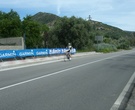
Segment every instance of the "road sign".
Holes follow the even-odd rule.
[[[95,41],[99,41],[102,42],[103,40],[103,36],[95,36]]]

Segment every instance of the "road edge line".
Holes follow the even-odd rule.
[[[113,105],[110,110],[124,110],[126,107],[130,97],[135,86],[135,71],[131,77],[123,90]]]

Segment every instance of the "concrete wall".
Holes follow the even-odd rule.
[[[24,42],[23,37],[16,37],[12,38],[4,38],[0,39],[0,50],[17,50],[24,49]]]

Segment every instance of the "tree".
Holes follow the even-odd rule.
[[[11,9],[12,10],[8,13],[6,13],[0,12],[0,36],[3,37],[17,37],[21,36],[22,32],[21,31],[21,21],[19,16],[17,12],[16,12]]]
[[[123,37],[118,40],[119,44],[118,45],[118,49],[129,49],[130,45],[129,40],[126,38]]]
[[[64,17],[60,19],[55,23],[54,28],[51,29],[51,34],[49,35],[53,35],[49,37],[52,39],[52,42],[55,42],[58,47],[66,47],[66,45],[70,42],[73,46],[74,47],[78,49],[89,49],[92,45],[93,42],[90,34],[91,28],[90,22],[86,21],[81,18],[77,18],[73,16],[70,18]]]
[[[31,16],[26,16],[28,17],[25,17],[22,23],[23,33],[25,33],[26,38],[25,39],[26,43],[26,47],[29,48],[39,48],[43,47],[43,42],[42,44],[43,39],[42,39],[40,31],[41,31],[41,29],[40,24],[39,24],[31,19]]]
[[[42,26],[41,24],[41,31],[43,42],[44,47],[48,48],[46,47],[48,47],[49,38],[48,34],[49,28],[47,25],[43,24]]]

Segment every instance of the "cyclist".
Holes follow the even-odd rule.
[[[69,60],[71,60],[71,51],[73,47],[72,47],[71,43],[68,43],[67,49],[68,49],[66,53],[66,55],[69,55]]]

